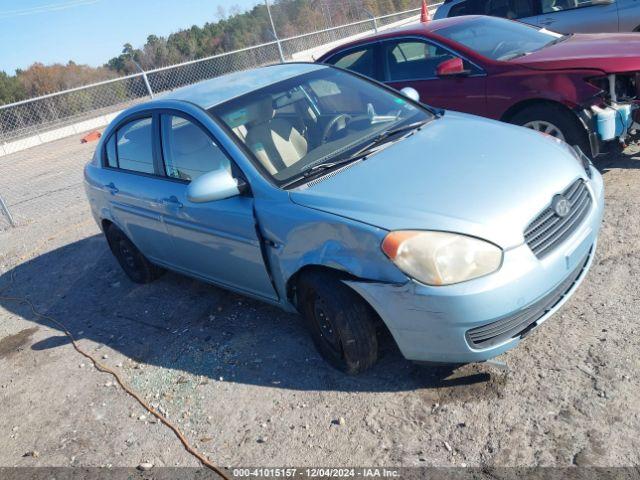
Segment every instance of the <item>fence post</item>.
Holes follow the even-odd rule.
[[[269,0],[265,0],[265,2],[269,19],[271,24],[273,35],[278,47],[281,63],[285,63],[285,59],[280,39],[278,37],[274,22],[271,13],[270,9]]]
[[[15,229],[16,225],[12,216],[1,195],[0,197],[0,208],[8,219],[11,226]]]
[[[152,100],[154,97],[154,93],[152,89],[148,80],[147,73],[142,68],[135,60],[131,59],[131,60],[140,72],[141,72],[145,86],[150,97]]]
[[[374,31],[377,35],[378,32],[378,28],[377,17],[369,10],[365,8],[364,7],[364,11],[371,19],[373,21]]]

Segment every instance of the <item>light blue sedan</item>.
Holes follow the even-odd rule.
[[[122,112],[107,128],[85,173],[86,189],[92,212],[120,265],[132,281],[146,284],[168,269],[301,313],[320,352],[331,364],[351,374],[372,367],[378,355],[378,333],[388,328],[404,356],[412,361],[458,363],[485,361],[511,348],[554,313],[570,297],[585,276],[593,258],[603,212],[603,179],[586,158],[562,142],[526,129],[460,113],[431,109],[396,91],[337,68],[310,64],[286,64],[232,74],[187,87]]]

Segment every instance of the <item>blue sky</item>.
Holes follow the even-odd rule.
[[[12,74],[16,68],[26,68],[37,60],[46,64],[58,62],[65,63],[69,60],[94,66],[103,64],[110,58],[119,54],[124,43],[129,42],[135,47],[142,46],[149,34],[164,36],[183,28],[216,20],[217,7],[221,5],[228,11],[234,4],[245,10],[256,4],[260,0],[0,0],[0,69]]]

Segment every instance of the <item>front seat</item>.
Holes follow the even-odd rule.
[[[246,144],[270,174],[275,174],[296,163],[308,153],[308,143],[306,139],[293,123],[284,118],[274,118],[275,111],[273,105],[273,100],[271,96],[267,96],[248,106],[247,110],[248,120],[247,126]]]

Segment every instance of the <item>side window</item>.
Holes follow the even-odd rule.
[[[137,172],[153,174],[154,170],[152,139],[152,118],[143,118],[145,119],[135,120],[123,126],[118,129],[115,136],[116,142],[115,148],[117,156],[117,166],[122,169]],[[107,155],[110,167],[112,159],[109,153],[109,145],[107,145]]]
[[[542,0],[542,13],[546,14],[560,11],[586,7],[594,5],[593,0]]]
[[[391,42],[386,43],[383,49],[388,72],[389,81],[396,81],[426,79],[436,77],[436,70],[438,65],[442,62],[455,57],[451,53],[437,46],[420,41],[408,40],[407,41]]]
[[[350,70],[372,78],[376,78],[375,63],[374,59],[375,45],[369,45],[363,48],[355,50],[350,50],[346,52],[336,54],[329,59],[328,63],[332,64],[338,67]]]
[[[166,173],[169,177],[187,181],[191,181],[206,173],[219,169],[231,170],[231,164],[229,159],[204,131],[197,125],[182,117],[167,114],[161,116],[162,140],[162,149]]]
[[[484,14],[489,16],[493,16],[511,19],[515,19],[533,16],[535,13],[533,2],[533,0],[488,0],[486,3]],[[566,1],[564,0],[556,0],[559,1]]]
[[[116,135],[112,135],[109,139],[105,147],[106,157],[106,161],[108,167],[117,168],[118,166],[116,147]]]
[[[483,14],[484,10],[483,6],[480,1],[476,0],[466,0],[452,6],[449,12],[448,16],[452,17],[468,15],[474,15]]]

